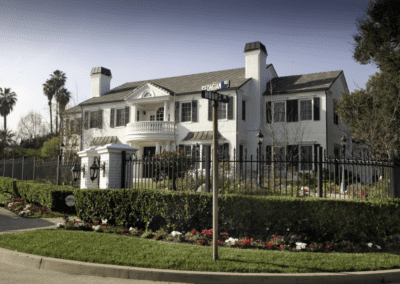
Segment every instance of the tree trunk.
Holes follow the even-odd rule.
[[[53,134],[52,127],[52,111],[51,107],[52,105],[50,100],[48,104],[49,105],[50,111],[50,126],[51,134]]]

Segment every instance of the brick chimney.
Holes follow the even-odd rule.
[[[96,67],[92,68],[90,76],[91,76],[91,98],[98,97],[102,96],[110,91],[110,82],[112,78],[110,70],[103,67]]]

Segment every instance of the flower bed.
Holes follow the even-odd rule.
[[[348,253],[383,252],[397,251],[400,250],[400,235],[389,236],[387,239],[383,239],[379,242],[369,242],[355,243],[347,241],[337,242],[334,240],[317,243],[311,240],[303,240],[301,235],[275,233],[264,236],[251,236],[243,238],[236,238],[227,234],[229,233],[220,232],[218,238],[218,246],[240,249],[276,250],[280,251],[297,252],[320,252],[331,253],[344,252]],[[15,200],[10,197],[12,201],[7,201],[2,204],[5,208],[18,214],[22,217],[27,217],[36,214],[39,218],[42,215],[59,215],[63,217],[65,221],[57,225],[58,230],[79,230],[92,231],[96,233],[110,233],[130,237],[151,238],[158,241],[181,243],[192,245],[212,246],[213,229],[199,231],[193,230],[186,232],[173,231],[169,233],[161,229],[154,232],[143,228],[131,227],[130,228],[124,227],[120,228],[107,224],[107,220],[103,220],[91,223],[78,220],[69,221],[68,216],[55,212],[54,214],[44,207],[34,204],[30,204],[18,199]],[[291,231],[288,227],[287,232]]]

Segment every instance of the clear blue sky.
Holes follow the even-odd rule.
[[[247,42],[260,41],[265,45],[268,53],[267,62],[273,64],[279,76],[285,76],[339,70],[343,70],[350,91],[364,87],[370,76],[379,71],[375,65],[361,65],[353,60],[354,41],[352,36],[357,32],[356,20],[364,15],[368,0],[358,0],[346,1],[340,0],[322,1],[318,0],[242,1],[190,1],[131,1],[97,1],[54,0],[36,1],[0,0],[0,87],[12,89],[19,96],[15,109],[7,118],[8,128],[16,131],[19,118],[32,110],[37,110],[49,122],[47,98],[43,93],[42,85],[57,68],[67,74],[66,88],[70,91],[73,98],[72,106],[90,98],[90,72],[92,67],[103,66],[112,71],[111,88],[130,82],[245,67],[243,48]]]

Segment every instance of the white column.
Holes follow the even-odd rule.
[[[164,101],[164,121],[168,121],[168,102],[166,101]]]
[[[131,119],[132,117],[131,121],[134,122],[138,122],[136,121],[137,117],[137,106],[138,105],[134,104],[132,106],[132,114]]]
[[[159,154],[160,146],[160,141],[157,140],[156,143],[156,154]]]
[[[81,168],[85,167],[85,173],[81,172],[80,174],[81,176],[81,180],[80,189],[98,188],[98,179],[97,179],[93,181],[90,179],[90,167],[93,163],[93,158],[99,154],[97,152],[94,147],[83,151],[81,151],[77,153],[81,159]],[[83,178],[83,174],[85,175]]]
[[[169,105],[171,106],[170,109],[170,116],[171,120],[170,121],[174,122],[175,120],[175,103],[173,102]]]
[[[166,151],[170,151],[170,143],[171,145],[170,141],[166,141]]]

